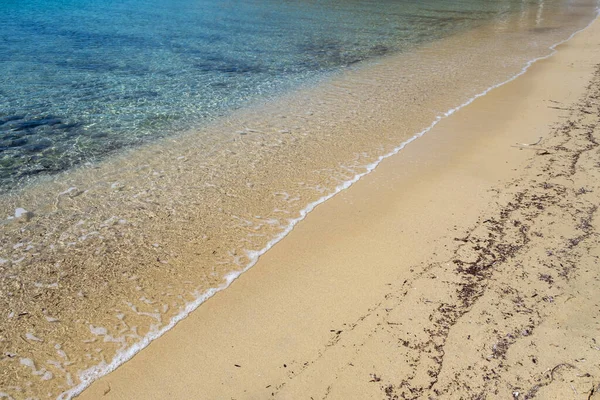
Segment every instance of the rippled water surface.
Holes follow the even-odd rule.
[[[363,60],[405,50],[529,6],[529,2],[464,0],[460,1],[424,0],[345,1],[193,0],[5,0],[0,3],[0,170],[0,190],[5,190],[31,176],[59,171],[82,162],[93,161],[120,148],[199,126],[251,100],[264,98]]]

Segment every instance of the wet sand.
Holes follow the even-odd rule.
[[[284,239],[264,255],[254,267],[117,370],[94,383],[79,399],[279,398],[283,399],[412,398],[538,398],[543,399],[594,398],[600,390],[600,337],[598,333],[599,224],[597,206],[600,200],[600,24],[596,23],[559,48],[557,54],[534,65],[526,74],[484,96],[437,125],[432,131],[380,165],[373,173],[317,208]]]

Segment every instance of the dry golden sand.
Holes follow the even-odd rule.
[[[563,46],[555,56],[534,65],[527,74],[485,96],[438,125],[433,131],[381,165],[374,173],[319,207],[228,289],[216,295],[176,327],[111,374],[97,381],[79,397],[83,399],[401,399],[477,399],[492,398],[587,399],[600,397],[599,269],[600,133],[600,24],[596,23]],[[534,143],[542,136],[539,145],[514,147],[515,143]]]

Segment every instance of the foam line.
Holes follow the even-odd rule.
[[[456,107],[451,109],[440,115],[426,128],[405,141],[388,153],[379,157],[376,161],[366,166],[366,171],[356,175],[351,179],[337,186],[333,192],[309,204],[301,211],[299,217],[289,220],[289,224],[285,230],[268,242],[265,247],[257,251],[248,251],[247,254],[251,261],[240,271],[227,274],[223,284],[215,288],[211,288],[198,297],[195,301],[188,303],[182,312],[171,319],[169,324],[158,330],[147,334],[143,339],[116,355],[109,364],[103,363],[88,369],[80,373],[79,378],[81,382],[76,386],[58,396],[56,400],[68,400],[81,393],[96,380],[108,374],[129,360],[153,341],[172,329],[177,323],[185,318],[207,300],[217,293],[227,288],[243,273],[250,269],[257,263],[259,258],[291,232],[297,223],[303,220],[316,207],[342,191],[347,189],[363,177],[370,173],[384,160],[397,154],[409,144],[432,130],[439,122],[472,103],[477,99],[486,95],[491,91],[516,79],[527,72],[534,63],[550,58],[557,53],[556,48],[570,40],[576,35],[590,27],[598,18],[600,14],[600,5],[596,10],[596,14],[592,21],[583,28],[571,34],[568,38],[549,47],[550,54],[530,60],[525,65],[522,70],[510,78],[500,83],[493,85]]]

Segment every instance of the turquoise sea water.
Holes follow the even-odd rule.
[[[84,162],[93,161],[122,148],[199,126],[253,100],[263,99],[367,59],[405,50],[529,6],[531,2],[516,1],[444,0],[325,1],[219,0],[3,0],[0,4],[0,190],[5,191],[36,175],[54,173]]]

